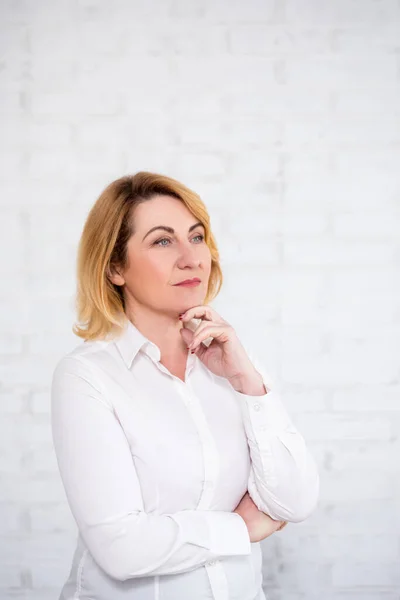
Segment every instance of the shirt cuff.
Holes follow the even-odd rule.
[[[262,378],[266,393],[262,395],[255,396],[236,391],[239,401],[245,425],[251,425],[251,427],[256,433],[265,432],[276,434],[285,431],[297,432],[289,414],[281,400],[281,396],[279,387],[273,377],[266,370],[263,365],[253,354],[249,353],[255,367]]]
[[[246,523],[238,513],[223,511],[184,510],[177,513],[168,515],[176,521],[180,528],[182,535],[186,541],[205,548],[209,550],[217,556],[246,555],[251,554],[251,543]]]
[[[211,550],[217,554],[222,556],[227,555],[247,555],[251,553],[251,544],[248,530],[244,519],[237,513],[232,513],[217,511],[209,511],[206,517],[210,532],[211,546]]]
[[[260,396],[253,396],[239,393],[240,397],[239,399],[243,418],[246,424],[250,423],[255,431],[264,431],[274,433],[278,433],[282,431],[291,431],[295,433],[297,431],[292,422],[290,416],[281,400],[279,392],[271,390],[267,393]]]

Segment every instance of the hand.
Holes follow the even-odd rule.
[[[262,540],[271,535],[276,531],[280,530],[287,525],[287,521],[277,521],[273,519],[268,515],[259,510],[251,498],[247,491],[233,512],[239,514],[245,521],[249,534],[251,542],[257,542]]]
[[[201,305],[189,309],[180,315],[183,325],[180,332],[184,341],[190,350],[194,350],[198,357],[210,371],[219,376],[232,380],[262,378],[256,370],[235,332],[234,328],[217,313],[214,309],[207,305]],[[185,323],[194,318],[202,320],[194,332],[185,327]],[[202,342],[209,337],[213,338],[208,346]]]

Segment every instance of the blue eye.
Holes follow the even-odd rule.
[[[204,236],[202,234],[198,234],[200,235],[195,236],[194,240],[196,238],[201,238],[201,242],[202,241],[204,240]]]
[[[166,241],[170,241],[169,238],[161,238],[153,243],[153,245],[166,246],[165,244],[161,244],[161,242]],[[200,242],[204,240],[204,236],[202,234],[198,234],[200,235],[194,236],[196,237],[192,239],[201,238]]]
[[[161,242],[164,241],[169,241],[168,238],[163,238],[159,240],[153,243],[155,244],[152,245],[164,245],[159,243]]]

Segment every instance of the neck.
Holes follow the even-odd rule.
[[[133,310],[127,309],[126,314],[127,317],[143,335],[158,346],[160,350],[162,358],[176,357],[182,354],[187,355],[187,347],[179,332],[183,325],[179,318],[179,314],[168,312],[155,311],[146,306],[136,305]]]

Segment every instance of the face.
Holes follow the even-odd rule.
[[[125,285],[124,290],[127,306],[133,305],[137,302],[157,310],[176,313],[182,312],[193,306],[203,304],[207,292],[211,266],[211,256],[210,251],[204,239],[205,230],[198,220],[179,199],[165,195],[158,195],[136,206],[133,217],[134,233],[129,240],[127,248],[128,258],[128,267],[124,270],[119,269],[119,274],[110,279],[117,285]],[[201,280],[200,284],[192,287],[174,285],[181,281],[197,277]],[[168,227],[173,231],[157,228],[160,226]]]

